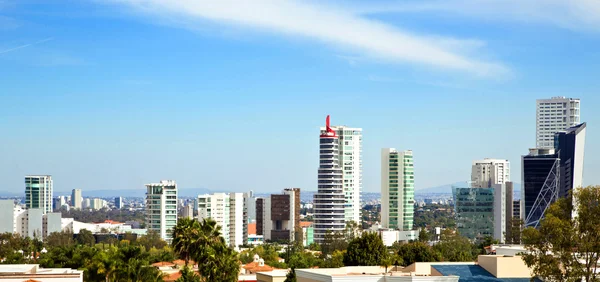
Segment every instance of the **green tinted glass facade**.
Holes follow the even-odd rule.
[[[473,240],[480,240],[488,236],[494,236],[494,212],[493,208],[494,204],[494,188],[475,188],[453,187],[453,196],[455,204],[456,219],[457,229],[459,234]]]

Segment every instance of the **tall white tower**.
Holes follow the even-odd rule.
[[[345,126],[331,126],[329,127],[338,139],[338,160],[343,176],[343,191],[345,199],[345,218],[346,222],[353,221],[360,224],[361,214],[361,204],[360,204],[362,188],[362,128],[353,128]],[[320,132],[321,136],[328,133],[327,127],[321,127]]]
[[[163,180],[158,183],[145,184],[147,189],[146,198],[146,221],[147,229],[159,232],[161,238],[169,243],[172,239],[172,229],[177,225],[177,186],[175,180]]]
[[[245,209],[244,193],[214,193],[212,194],[198,195],[197,201],[198,203],[198,220],[201,221],[208,218],[213,219],[221,229],[221,234],[225,241],[232,247],[237,248],[245,243],[244,239],[245,235],[245,229],[247,232],[247,216]]]
[[[318,191],[314,195],[314,240],[319,243],[323,241],[325,235],[328,231],[333,232],[343,232],[345,227],[345,222],[346,218],[345,207],[348,203],[349,197],[346,193],[345,185],[351,183],[346,181],[354,180],[355,176],[351,175],[352,171],[348,170],[345,175],[341,165],[340,150],[344,141],[338,137],[337,133],[334,129],[330,127],[330,117],[327,116],[325,129],[321,131],[320,140],[320,153],[318,175]],[[348,157],[347,163],[350,164],[355,162],[352,155],[344,155]],[[360,157],[357,161],[360,162]],[[355,184],[360,184],[360,181]]]
[[[25,177],[25,201],[27,209],[41,209],[44,214],[52,212],[53,200],[53,183],[51,175],[29,175]]]
[[[510,163],[508,160],[496,159],[484,158],[486,159],[473,161],[471,178],[472,184],[471,188],[491,188],[495,184],[501,185],[505,183],[510,181]]]
[[[553,97],[550,99],[537,99],[536,120],[536,148],[554,148],[554,139],[555,133],[580,124],[580,99],[576,98],[557,97]]]
[[[411,150],[400,152],[393,148],[383,148],[381,158],[381,195],[382,199],[381,208],[381,221],[382,227],[396,229],[404,231],[413,230],[414,210],[414,178],[413,155]]]
[[[82,193],[81,189],[74,189],[72,190],[71,201],[71,206],[76,209],[82,209]]]

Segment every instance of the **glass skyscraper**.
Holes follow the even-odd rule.
[[[52,179],[50,175],[30,175],[25,177],[25,201],[27,209],[41,209],[44,214],[52,212],[53,190],[53,183]]]
[[[494,237],[494,188],[472,188],[470,182],[462,186],[453,186],[452,188],[455,207],[457,229],[459,234],[473,240],[480,240],[486,237]]]

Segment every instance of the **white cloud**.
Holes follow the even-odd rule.
[[[190,21],[193,25],[195,20],[207,20],[243,28],[251,28],[292,37],[303,37],[319,41],[353,53],[357,56],[370,58],[386,62],[407,63],[449,70],[457,70],[484,76],[491,76],[508,73],[508,69],[502,64],[475,58],[470,52],[475,47],[484,45],[483,42],[435,36],[413,34],[388,24],[354,14],[349,10],[308,1],[254,0],[250,1],[230,0],[108,0],[108,2],[127,4],[139,11],[155,15],[175,18],[179,21],[189,21],[183,25],[189,27]]]
[[[354,7],[355,14],[385,13],[396,12],[404,13],[427,12],[451,13],[463,16],[472,16],[488,20],[505,21],[515,21],[527,23],[548,24],[563,28],[575,30],[586,30],[600,31],[600,1],[596,0],[474,0],[419,0],[417,1],[398,1],[392,2],[388,1],[373,3],[359,7]]]

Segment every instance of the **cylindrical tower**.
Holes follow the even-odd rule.
[[[314,240],[320,244],[328,231],[335,232],[343,232],[345,227],[345,209],[344,211],[345,199],[343,189],[343,176],[339,158],[339,140],[334,130],[330,129],[330,117],[327,115],[326,124],[326,131],[320,135],[320,157],[318,173],[318,191],[314,196],[313,204],[314,208]]]

